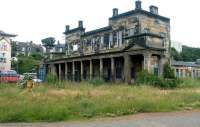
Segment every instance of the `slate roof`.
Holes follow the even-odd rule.
[[[109,18],[111,20],[115,20],[120,18],[124,18],[135,14],[142,14],[152,17],[157,18],[164,21],[170,21],[170,19],[166,17],[155,14],[152,13],[144,10],[132,10],[127,12],[126,12],[113,17]]]
[[[94,30],[86,32],[83,36],[88,36],[99,33],[107,31],[112,30],[112,27],[110,26],[106,26],[108,27],[105,27]]]
[[[175,66],[180,66],[193,67],[200,67],[200,65],[195,62],[190,62],[178,61],[172,60],[172,65]]]

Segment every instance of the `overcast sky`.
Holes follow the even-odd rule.
[[[65,29],[65,25],[70,25],[70,29],[78,26],[78,20],[84,20],[84,27],[86,27],[86,31],[92,30],[101,27],[108,26],[108,18],[112,16],[112,8],[119,8],[119,13],[121,13],[135,9],[135,0],[0,0],[1,7],[0,8],[1,15],[0,22],[0,29],[6,32],[13,33],[19,36],[13,40],[24,41],[28,41],[32,40],[36,43],[41,43],[40,40],[46,37],[52,36],[64,43],[63,33]],[[149,5],[155,5],[159,7],[159,14],[163,16],[169,17],[171,20],[171,39],[182,42],[183,44],[195,47],[200,47],[200,31],[199,33],[200,25],[200,17],[198,13],[200,10],[200,2],[196,0],[142,0],[142,9],[149,10]]]

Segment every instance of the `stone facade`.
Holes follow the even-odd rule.
[[[158,12],[158,8],[154,6],[150,6],[150,12],[146,11],[142,9],[142,5],[140,1],[136,1],[135,5],[135,9],[125,13],[119,14],[117,8],[113,9],[113,16],[109,18],[109,25],[105,27],[96,30],[85,32],[85,28],[83,26],[83,22],[79,21],[77,28],[71,29],[70,30],[70,26],[66,26],[65,34],[66,46],[66,55],[62,58],[46,61],[46,67],[49,68],[49,72],[56,74],[61,80],[72,80],[77,81],[93,79],[99,78],[103,79],[107,81],[120,82],[125,82],[129,83],[133,82],[137,77],[137,73],[143,70],[146,70],[157,75],[161,75],[163,70],[163,64],[169,60],[170,42],[170,19],[159,15]]]

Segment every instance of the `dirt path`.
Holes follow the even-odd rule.
[[[170,113],[148,113],[136,115],[129,116],[116,118],[102,119],[95,120],[82,122],[70,122],[50,123],[24,123],[0,124],[0,127],[200,127],[200,110],[195,110],[193,111],[176,112]]]

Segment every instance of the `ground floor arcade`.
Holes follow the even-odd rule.
[[[125,82],[130,83],[134,82],[137,77],[137,73],[143,70],[146,70],[155,74],[158,75],[162,74],[163,66],[165,60],[166,62],[166,58],[158,53],[137,53],[123,52],[125,53],[120,53],[103,55],[95,56],[79,57],[53,61],[46,64],[46,65],[48,72],[49,73],[56,74],[60,81],[61,80],[79,81],[97,79],[102,79],[106,81],[119,82]]]

